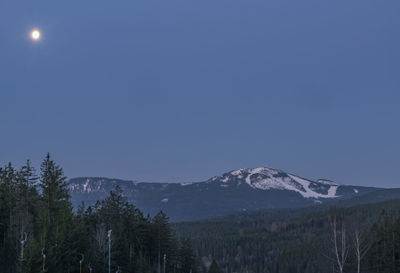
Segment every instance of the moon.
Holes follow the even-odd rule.
[[[40,39],[41,34],[39,30],[36,29],[32,31],[31,34],[31,38],[36,41]]]

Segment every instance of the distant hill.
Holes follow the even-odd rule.
[[[316,205],[327,205],[340,203],[359,204],[390,199],[400,197],[400,190],[384,189],[369,187],[341,185],[325,179],[315,181],[272,168],[264,167],[260,168],[246,168],[232,171],[203,182],[187,183],[149,183],[129,181],[116,179],[87,177],[69,179],[69,189],[74,206],[78,206],[82,201],[87,205],[92,205],[98,200],[102,200],[117,186],[121,187],[127,200],[135,205],[143,211],[152,215],[161,210],[165,211],[172,221],[188,221],[243,211],[253,211],[282,208],[298,208]]]

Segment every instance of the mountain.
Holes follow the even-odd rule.
[[[102,200],[117,186],[121,187],[127,200],[146,213],[153,215],[161,210],[165,211],[173,221],[185,221],[206,218],[241,211],[253,211],[277,208],[295,208],[304,207],[316,204],[330,204],[347,199],[360,198],[365,195],[382,190],[378,188],[341,185],[331,181],[323,179],[315,181],[308,179],[279,170],[265,167],[259,168],[245,168],[229,172],[212,178],[205,182],[185,183],[149,183],[103,178],[86,177],[70,179],[68,183],[72,201],[75,207],[84,202],[85,205],[92,205],[98,200]],[[385,200],[384,196],[379,200]]]

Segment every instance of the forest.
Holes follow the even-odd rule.
[[[371,273],[391,273],[400,272],[400,219],[399,215],[400,199],[383,202],[339,208],[325,207],[313,207],[298,209],[287,209],[240,213],[194,222],[175,223],[174,227],[181,236],[190,236],[199,258],[203,264],[210,264],[213,259],[217,261],[223,272],[286,273],[318,273],[322,272]],[[206,266],[202,269],[206,273]]]
[[[10,163],[0,169],[0,273],[55,272],[59,273],[76,272],[108,272],[110,264],[111,272],[160,272],[188,273],[197,271],[196,258],[190,240],[186,238],[177,238],[171,228],[168,217],[162,211],[153,217],[144,214],[133,205],[124,201],[123,192],[117,188],[105,199],[88,208],[83,205],[76,209],[72,207],[67,187],[67,181],[62,169],[48,154],[41,164],[39,175],[28,160],[19,170]]]

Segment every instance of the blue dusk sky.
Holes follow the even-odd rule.
[[[18,166],[28,157],[37,166],[48,151],[63,168],[67,176],[102,176],[143,181],[171,182],[202,181],[224,172],[243,167],[270,166],[313,179],[326,178],[345,184],[400,187],[400,0],[394,0],[149,0],[71,0],[65,1],[43,0],[0,0],[0,165],[10,161]],[[41,40],[30,40],[30,32],[36,28],[41,31]]]

